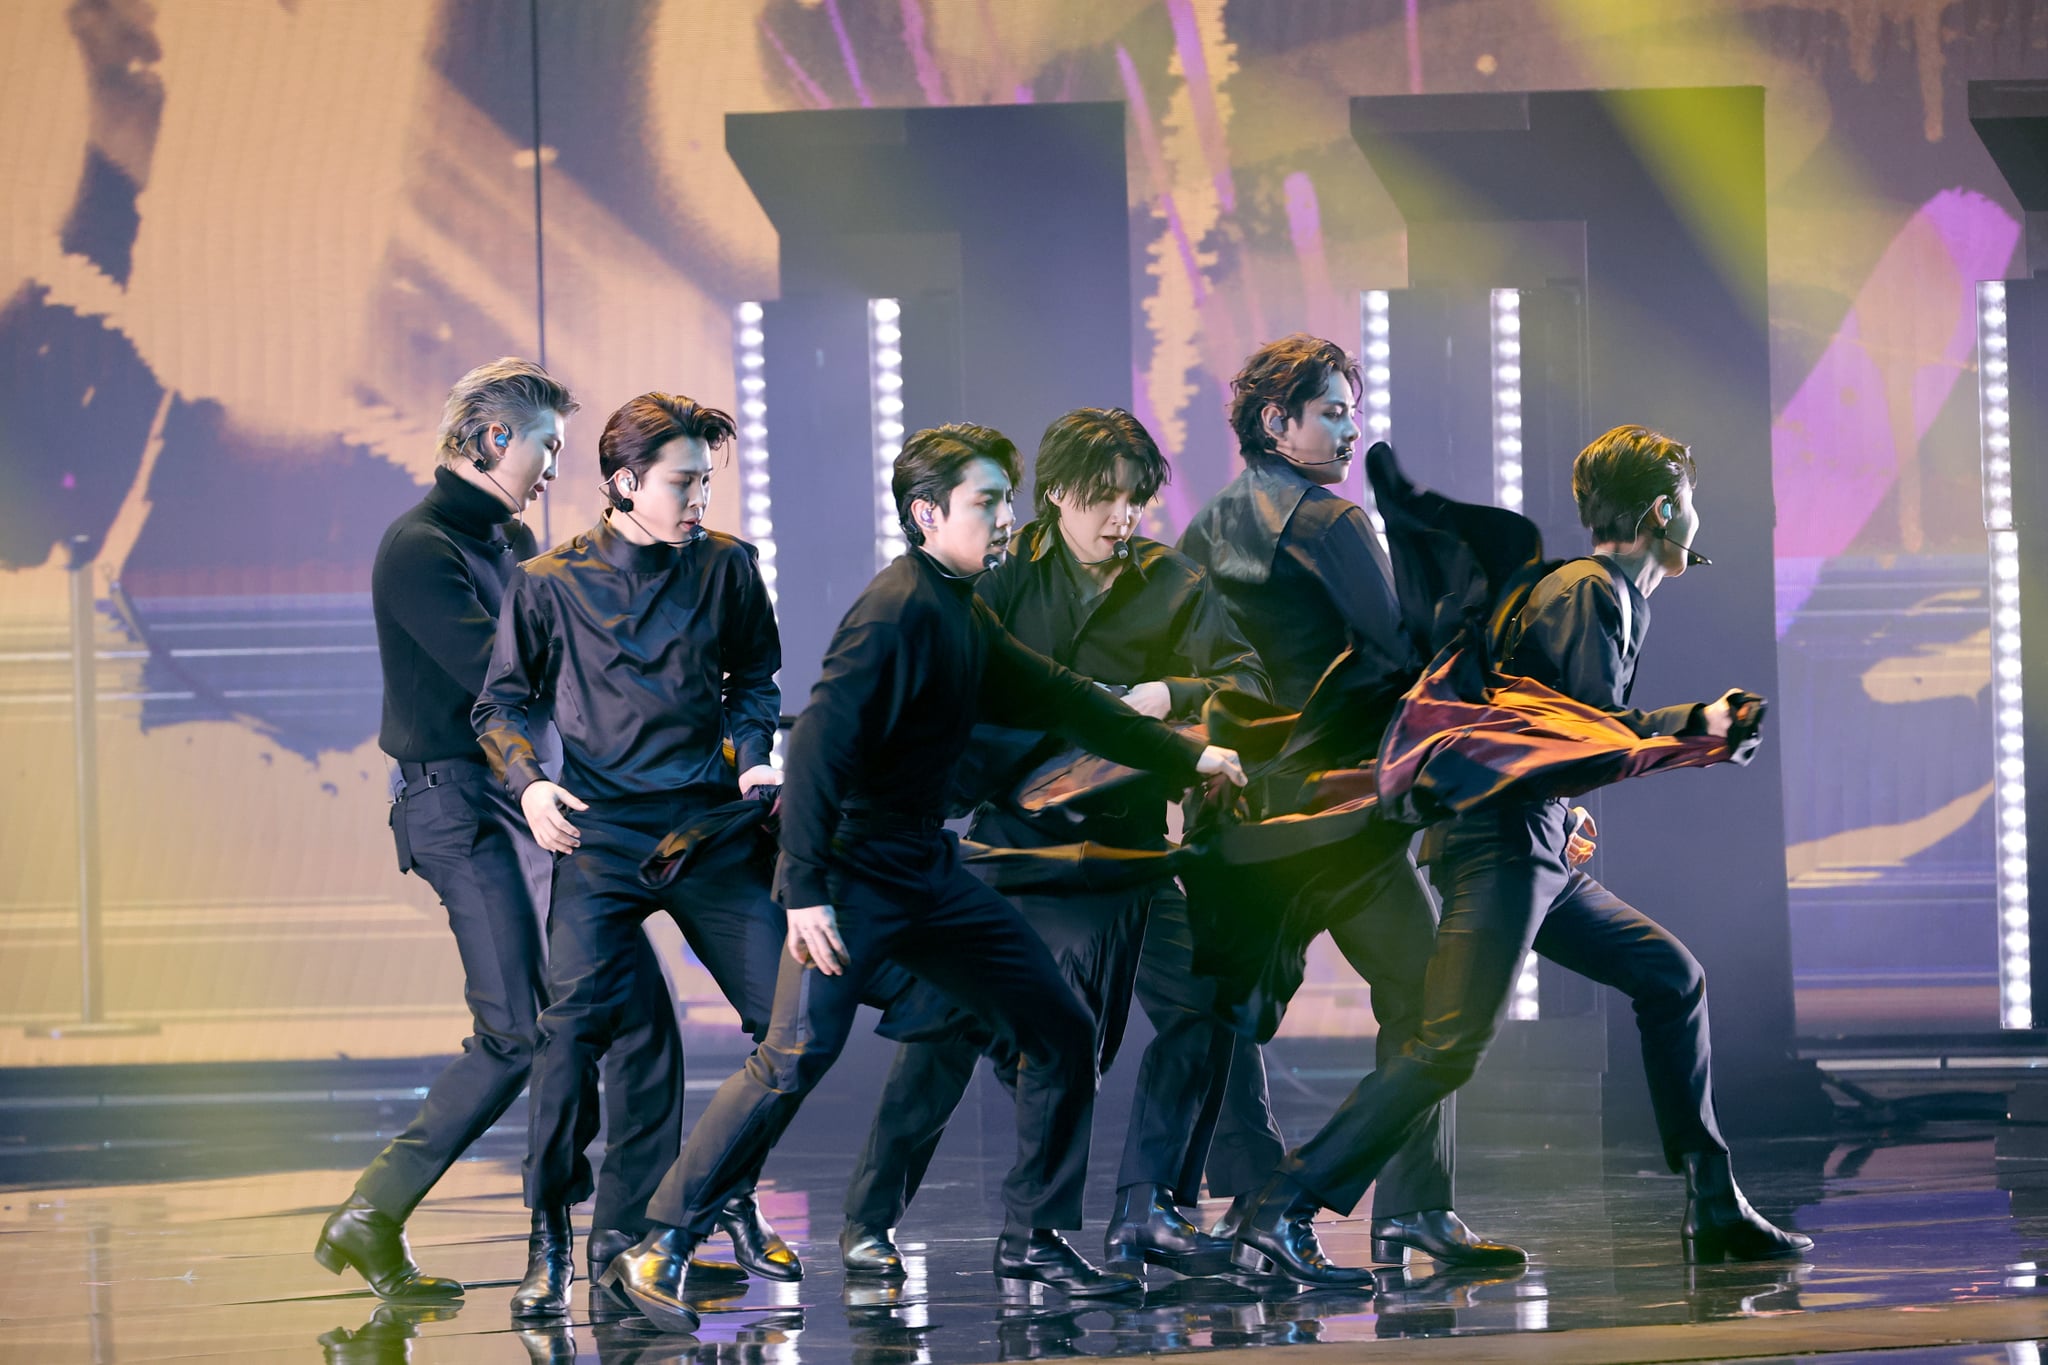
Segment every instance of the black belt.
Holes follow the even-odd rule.
[[[466,776],[473,776],[486,766],[482,760],[458,759],[442,759],[423,763],[405,760],[398,760],[399,770],[406,788],[431,788],[440,785],[444,778],[451,780]]]
[[[918,837],[934,837],[944,829],[945,821],[942,815],[861,809],[843,810],[841,828],[843,833],[882,835],[904,835]]]

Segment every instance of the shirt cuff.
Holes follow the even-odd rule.
[[[735,736],[735,752],[736,774],[743,774],[755,767],[769,764],[772,753],[772,735],[763,735],[757,731],[751,731]]]
[[[522,799],[524,791],[536,782],[546,780],[545,774],[537,760],[529,754],[522,754],[512,759],[508,765],[505,777],[505,787],[515,800]]]
[[[831,900],[826,869],[822,866],[797,860],[786,852],[779,856],[773,890],[774,899],[785,909],[806,908],[829,904]]]

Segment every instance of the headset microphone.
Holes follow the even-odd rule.
[[[1695,550],[1689,545],[1673,541],[1664,527],[1658,525],[1651,533],[1654,538],[1676,546],[1685,557],[1688,566],[1713,566],[1713,561]]]
[[[515,513],[515,518],[523,528],[524,499],[514,497],[495,476],[494,470],[503,457],[509,442],[509,434],[501,431],[495,437],[496,456],[487,461],[483,455],[474,456],[471,461],[473,467],[488,480],[511,505]],[[478,431],[473,439],[481,442],[484,432]]]

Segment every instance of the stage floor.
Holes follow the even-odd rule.
[[[1989,1126],[1899,1143],[1779,1142],[1740,1149],[1738,1167],[1756,1204],[1817,1238],[1809,1263],[1688,1269],[1677,1255],[1682,1186],[1646,1153],[1475,1150],[1463,1153],[1459,1207],[1479,1229],[1525,1242],[1535,1259],[1522,1275],[1434,1273],[1426,1263],[1388,1274],[1378,1295],[1298,1292],[1265,1282],[1180,1278],[1155,1269],[1142,1303],[1005,1303],[990,1272],[999,1146],[967,1132],[941,1152],[930,1183],[900,1234],[912,1275],[899,1289],[846,1284],[836,1264],[837,1207],[849,1158],[825,1145],[776,1155],[767,1211],[806,1258],[809,1276],[799,1284],[704,1282],[699,1339],[661,1338],[639,1320],[592,1322],[581,1283],[572,1324],[522,1333],[508,1321],[507,1300],[522,1267],[525,1224],[515,1165],[499,1157],[460,1164],[410,1225],[421,1264],[472,1286],[458,1310],[382,1308],[353,1277],[330,1278],[308,1254],[323,1213],[348,1190],[354,1167],[218,1179],[0,1192],[0,1359],[25,1362],[257,1361],[444,1362],[594,1361],[965,1362],[1329,1344],[1302,1359],[1593,1362],[1812,1358],[1890,1362],[2038,1362],[2047,1322],[2048,1221],[2018,1215],[2028,1201],[1999,1187]],[[1366,1223],[1331,1219],[1320,1232],[1338,1260],[1366,1259]],[[1083,1248],[1099,1253],[1100,1224],[1080,1235]]]

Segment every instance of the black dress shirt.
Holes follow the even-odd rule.
[[[1131,538],[1131,557],[1118,566],[1106,589],[1084,599],[1077,590],[1076,566],[1054,522],[1034,520],[1013,538],[1009,557],[979,580],[974,590],[1018,641],[1096,682],[1126,687],[1149,681],[1163,682],[1171,695],[1171,719],[1195,720],[1208,697],[1224,686],[1266,697],[1269,687],[1261,664],[1208,575],[1190,559],[1165,545],[1139,537]]]
[[[1252,456],[1244,470],[1195,516],[1181,539],[1180,552],[1204,568],[1225,594],[1238,625],[1254,647],[1272,683],[1272,700],[1289,707],[1301,707],[1329,666],[1350,645],[1392,668],[1409,661],[1411,651],[1402,632],[1389,559],[1360,507],[1313,483],[1283,460]]]
[[[533,750],[532,715],[550,703],[564,746],[563,787],[583,800],[695,792],[715,802],[737,798],[736,774],[768,761],[779,716],[780,694],[774,678],[782,660],[776,623],[752,545],[713,531],[688,547],[639,546],[616,534],[609,520],[519,567],[502,614],[488,675],[471,720],[493,767],[516,797],[543,775]],[[729,737],[735,753],[730,763],[722,751]]]
[[[484,759],[468,717],[485,678],[504,588],[520,559],[535,553],[534,538],[522,523],[508,522],[504,502],[442,467],[424,498],[396,519],[382,537],[372,570],[372,604],[384,682],[379,746],[394,759],[423,763],[455,759]]]
[[[1021,727],[1055,730],[1110,760],[1157,772],[1183,787],[1194,780],[1202,746],[1122,704],[1093,683],[1019,643],[974,594],[974,579],[951,575],[923,551],[913,549],[883,569],[857,599],[835,633],[810,700],[790,736],[782,801],[781,850],[775,884],[778,901],[790,908],[829,904],[828,867],[857,849],[834,849],[842,816],[926,825],[936,832],[957,767],[978,717]]]
[[[1531,592],[1528,601],[1502,631],[1495,650],[1503,673],[1531,678],[1581,702],[1606,710],[1643,737],[1701,732],[1700,706],[1688,704],[1646,712],[1629,708],[1636,662],[1650,621],[1648,600],[1617,566],[1602,556],[1569,560],[1544,577]],[[1624,631],[1621,590],[1629,596],[1629,620]]]

